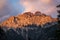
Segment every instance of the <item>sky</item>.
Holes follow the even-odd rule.
[[[48,15],[52,16],[52,17],[56,18],[58,14],[57,11],[58,9],[56,7],[59,3],[60,5],[60,0],[0,0],[0,22],[4,20],[5,20],[11,16],[15,16],[22,13],[27,12],[33,12],[34,13],[36,11],[40,11],[45,14]]]

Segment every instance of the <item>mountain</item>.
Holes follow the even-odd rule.
[[[57,22],[58,21],[57,18],[52,18],[51,16],[48,15],[46,15],[38,11],[36,11],[35,13],[31,13],[31,12],[26,12],[16,16],[11,16],[11,17],[0,24],[0,34],[1,36],[0,36],[1,37],[0,40],[4,39],[3,40],[59,40],[60,38],[57,38],[60,37],[60,36],[58,35],[58,37],[57,37],[57,34],[60,34],[55,31],[60,30],[58,27],[59,27]],[[59,31],[60,32],[60,31]],[[2,35],[1,34],[2,34]]]
[[[37,26],[41,25],[41,26],[47,23],[50,23],[57,22],[57,18],[52,18],[52,17],[41,13],[41,12],[38,11],[34,13],[28,12],[26,12],[17,16],[12,16],[8,19],[0,24],[2,26],[11,27],[18,28],[16,27],[21,27],[29,25],[36,24]]]

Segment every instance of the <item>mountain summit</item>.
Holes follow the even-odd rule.
[[[51,16],[47,15],[44,14],[38,11],[34,13],[28,12],[26,12],[17,16],[12,16],[8,19],[1,23],[0,26],[12,27],[17,28],[17,27],[21,27],[34,24],[38,26],[41,25],[41,26],[47,23],[50,23],[57,22],[57,18],[52,18]]]
[[[59,26],[57,22],[58,21],[57,18],[52,18],[51,16],[47,15],[44,14],[38,11],[34,13],[28,12],[26,12],[22,14],[15,16],[11,16],[11,17],[0,24],[0,33],[1,37],[0,40],[56,40],[60,39],[59,33],[60,33],[59,29],[60,30]],[[57,32],[56,33],[56,31],[57,31]],[[57,36],[57,34],[58,34],[58,35]],[[57,37],[58,37],[58,38],[57,39]]]

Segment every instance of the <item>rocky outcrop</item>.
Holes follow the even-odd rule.
[[[26,12],[17,16],[12,16],[8,19],[0,24],[2,26],[11,27],[18,28],[16,27],[21,27],[29,25],[36,24],[37,26],[41,25],[41,26],[47,23],[48,23],[56,22],[57,20],[57,18],[52,18],[52,17],[41,13],[41,12],[38,11],[34,13],[28,12]]]

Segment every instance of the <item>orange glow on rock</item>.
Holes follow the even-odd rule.
[[[44,14],[40,13],[42,12],[37,12],[34,14],[30,12],[26,12],[17,16],[13,16],[11,17],[7,20],[2,23],[1,22],[1,26],[4,26],[16,28],[19,27],[19,28],[22,27],[29,25],[36,24],[37,26],[46,24],[47,23],[56,22],[57,20],[57,18],[53,18]],[[38,14],[38,15],[37,16],[37,14]],[[39,14],[40,14],[40,15],[39,16]],[[53,22],[53,20],[54,20],[54,21]]]

